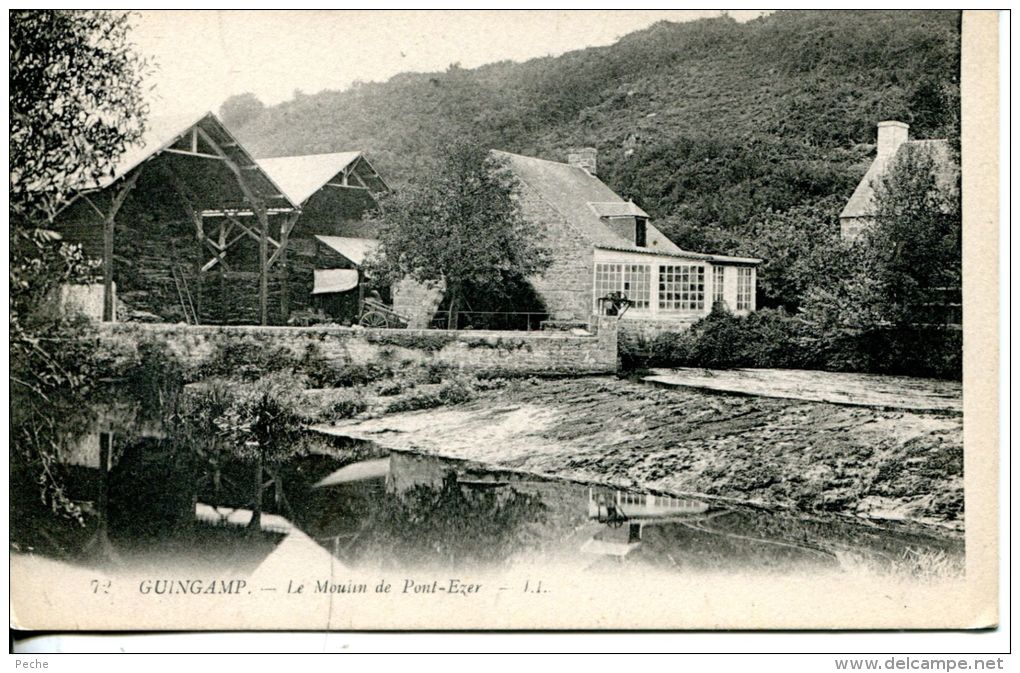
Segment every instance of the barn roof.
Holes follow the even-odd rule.
[[[266,158],[258,158],[259,165],[277,182],[292,201],[297,204],[303,204],[316,192],[325,186],[336,176],[362,156],[359,151]]]
[[[362,266],[367,256],[379,247],[380,241],[373,239],[320,235],[314,237],[327,246],[345,257],[357,266]]]
[[[875,187],[893,164],[894,160],[916,151],[930,151],[935,162],[937,174],[937,182],[940,188],[948,190],[954,189],[958,170],[952,158],[948,141],[943,139],[909,140],[902,143],[895,152],[884,156],[878,154],[861,180],[841,213],[839,218],[868,218],[874,216],[875,205],[874,201]]]
[[[635,205],[623,199],[596,177],[581,168],[567,164],[494,150],[495,155],[507,158],[512,172],[523,182],[536,191],[569,222],[595,245],[608,249],[625,249],[641,252],[685,253],[649,222],[646,226],[647,248],[634,247],[633,242],[614,232],[599,213],[611,213],[610,217],[621,217],[626,212],[632,215],[647,217],[646,213]]]
[[[130,145],[117,161],[111,174],[104,176],[94,183],[81,186],[80,193],[106,190],[149,163],[158,160],[160,170],[166,171],[190,194],[196,208],[205,211],[237,210],[250,207],[234,173],[226,165],[225,157],[241,170],[247,187],[263,200],[267,208],[277,212],[293,210],[295,206],[212,112],[206,112],[199,115],[155,116],[147,120],[147,128],[140,140]]]

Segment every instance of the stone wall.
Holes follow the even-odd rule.
[[[223,346],[232,342],[254,342],[268,349],[285,348],[298,359],[313,349],[335,366],[382,361],[437,362],[470,372],[490,374],[563,375],[610,373],[617,370],[617,320],[601,318],[595,334],[581,335],[559,332],[525,332],[370,329],[328,326],[290,327],[178,325],[135,323],[102,323],[100,329],[106,340],[114,345],[114,350],[128,356],[140,340],[148,338],[164,341],[172,352],[188,365],[198,368]]]
[[[585,319],[593,312],[593,249],[590,241],[574,229],[566,218],[526,183],[521,183],[519,196],[522,214],[527,219],[538,224],[545,235],[544,243],[551,253],[552,263],[541,276],[528,279],[542,299],[551,318],[560,320]]]

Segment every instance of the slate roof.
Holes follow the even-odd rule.
[[[648,248],[638,248],[630,241],[612,231],[589,204],[599,204],[602,208],[613,207],[626,208],[628,203],[597,178],[581,168],[561,163],[494,150],[495,155],[506,157],[509,161],[511,169],[520,180],[535,190],[554,208],[579,230],[585,233],[594,245],[607,248],[629,247],[641,252],[657,251],[677,253],[684,252],[649,222],[645,233]]]
[[[956,188],[956,179],[959,169],[952,158],[948,141],[943,139],[932,139],[928,140],[907,140],[893,154],[886,156],[876,156],[841,213],[839,218],[868,218],[874,216],[874,202],[875,186],[896,159],[907,153],[920,150],[930,151],[936,163],[937,181],[941,189],[951,190]]]
[[[578,231],[586,235],[595,248],[645,254],[657,254],[710,261],[758,264],[758,259],[728,257],[686,251],[677,246],[650,222],[646,226],[646,247],[638,247],[630,240],[614,232],[599,214],[604,214],[607,218],[629,216],[648,217],[647,213],[634,204],[623,199],[600,180],[583,169],[567,164],[494,150],[495,155],[506,158],[513,173],[524,183],[536,191]]]
[[[315,193],[342,171],[363,155],[358,151],[266,158],[261,158],[257,160],[260,165],[284,191],[288,198],[296,204],[302,205]]]

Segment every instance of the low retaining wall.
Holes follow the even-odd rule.
[[[233,342],[246,342],[264,345],[268,349],[285,348],[298,358],[312,350],[335,366],[383,361],[402,362],[436,362],[475,373],[500,374],[559,375],[613,373],[617,368],[617,324],[614,319],[601,319],[594,335],[579,335],[554,331],[544,332],[456,331],[412,329],[370,329],[351,327],[202,326],[140,323],[103,323],[100,328],[103,338],[120,348],[131,350],[143,339],[152,338],[164,342],[177,357],[190,366],[200,366],[222,347]]]

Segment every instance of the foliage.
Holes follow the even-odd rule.
[[[455,325],[459,302],[465,285],[494,291],[513,279],[538,273],[551,261],[541,242],[543,236],[540,227],[522,217],[515,197],[516,179],[503,160],[469,141],[459,139],[448,141],[434,170],[422,173],[403,190],[390,194],[382,203],[383,220],[380,235],[382,254],[376,257],[369,275],[396,280],[407,276],[419,282],[444,281],[451,325]]]
[[[427,139],[460,134],[483,146],[563,161],[568,147],[591,145],[599,147],[599,174],[613,189],[643,206],[679,244],[703,230],[727,235],[765,211],[781,212],[835,195],[845,200],[866,168],[878,120],[895,118],[910,123],[914,137],[958,139],[960,13],[955,11],[781,11],[741,25],[727,17],[682,23],[661,22],[606,47],[595,47],[520,63],[500,62],[470,70],[452,67],[445,72],[400,74],[384,83],[366,83],[346,91],[328,91],[272,106],[239,130],[241,140],[267,156],[359,148],[365,150],[393,187],[401,188],[433,162],[437,150]]]
[[[489,389],[496,386],[479,386],[479,382],[475,378],[459,375],[454,375],[438,384],[426,388],[414,390],[408,394],[401,396],[386,406],[387,413],[395,413],[420,410],[464,403],[474,398],[480,388]]]
[[[710,314],[685,332],[659,334],[652,342],[648,363],[655,366],[691,366],[717,368],[748,367],[804,367],[810,365],[801,345],[805,339],[801,322],[783,309],[763,309],[744,317],[736,316],[717,306]]]
[[[422,564],[440,564],[447,567],[472,567],[478,564],[500,564],[509,561],[512,555],[526,548],[528,543],[527,528],[544,520],[546,507],[538,496],[511,489],[507,491],[490,489],[472,490],[459,483],[456,473],[451,471],[438,485],[419,484],[396,498],[385,498],[364,531],[356,553],[373,558],[392,559],[418,567]]]
[[[9,97],[11,123],[10,134],[10,204],[13,220],[37,224],[48,221],[75,188],[90,184],[111,173],[113,166],[128,144],[141,138],[147,111],[140,82],[148,66],[129,40],[130,14],[123,12],[99,11],[31,10],[10,13],[10,60]]]
[[[456,341],[456,337],[452,335],[443,333],[414,331],[391,331],[387,332],[368,332],[365,338],[370,343],[388,345],[420,350],[427,352],[436,352],[441,350],[450,343]]]
[[[643,366],[682,366],[716,368],[750,367],[755,368],[794,368],[910,375],[957,379],[962,375],[962,333],[930,326],[902,326],[823,324],[813,322],[802,314],[792,314],[783,309],[766,308],[746,316],[736,316],[717,309],[684,332],[663,333],[653,339],[646,352],[635,351],[626,341],[621,341],[621,353],[631,368]]]
[[[758,282],[759,304],[765,306],[782,306],[794,311],[801,305],[808,290],[820,284],[836,269],[840,267],[839,257],[843,254],[839,233],[838,214],[845,204],[840,198],[831,196],[813,203],[795,206],[784,212],[767,211],[754,217],[748,225],[746,237],[736,246],[738,253],[763,259],[758,269]]]
[[[252,381],[268,374],[294,368],[299,364],[299,360],[287,348],[280,346],[272,346],[255,337],[246,336],[239,338],[226,338],[217,343],[212,354],[202,365],[202,375],[206,377],[225,376],[235,377],[248,381]],[[309,353],[306,358],[314,358],[314,353]]]
[[[258,117],[265,111],[265,105],[253,93],[244,93],[229,97],[224,101],[219,110],[219,119],[230,129],[241,127]]]
[[[30,472],[38,485],[41,500],[55,512],[81,519],[79,508],[67,497],[58,456],[61,450],[87,430],[92,420],[92,408],[82,402],[95,392],[94,384],[99,370],[96,364],[97,340],[84,320],[69,319],[60,321],[45,321],[45,328],[29,323],[22,337],[11,341],[10,373],[11,451],[12,469],[19,468]]]
[[[180,396],[189,377],[189,373],[178,357],[172,353],[165,341],[148,335],[137,343],[137,355],[125,368],[123,372],[125,383],[133,398],[139,401],[144,412],[149,412],[151,416],[163,420],[170,420],[170,416],[176,414]]]
[[[12,458],[37,473],[43,499],[59,512],[78,514],[64,492],[57,465],[57,452],[86,425],[89,409],[83,402],[91,392],[97,372],[95,335],[86,323],[60,316],[54,318],[43,309],[61,283],[91,282],[96,268],[84,258],[79,249],[62,244],[49,225],[58,208],[79,188],[109,174],[128,144],[142,137],[147,112],[140,83],[148,66],[129,41],[130,16],[122,12],[100,11],[20,10],[10,12],[9,33],[10,188],[9,193],[10,257],[9,261]]]
[[[926,308],[938,297],[932,294],[942,288],[952,290],[962,287],[961,230],[962,221],[957,176],[941,171],[935,151],[922,145],[897,154],[897,159],[875,187],[875,225],[869,236],[876,278],[883,288],[883,298],[889,321],[896,325],[930,321]],[[949,160],[958,166],[958,157]]]
[[[287,372],[277,372],[263,377],[248,385],[235,387],[229,406],[216,420],[218,431],[235,455],[243,459],[259,458],[267,462],[280,462],[300,449],[300,440],[303,433],[304,421],[302,410],[305,404],[302,394],[303,389],[302,380]]]

